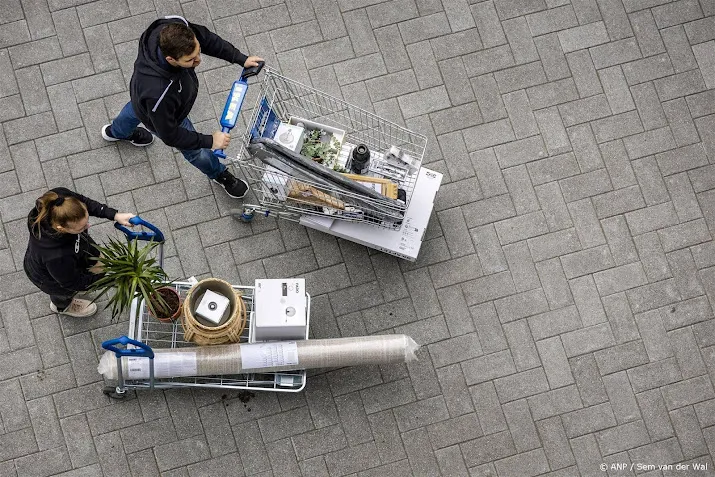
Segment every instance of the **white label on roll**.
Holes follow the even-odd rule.
[[[198,374],[196,352],[181,351],[183,352],[176,352],[157,354],[154,359],[154,374],[155,378],[164,378],[194,376]],[[128,379],[149,379],[150,360],[144,357],[128,357]]]
[[[254,369],[297,365],[298,361],[297,342],[291,342],[258,343],[252,344],[242,344],[240,348],[242,364],[242,369]]]

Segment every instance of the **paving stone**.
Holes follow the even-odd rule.
[[[686,249],[682,249],[674,252],[670,252],[667,256],[672,271],[682,298],[687,299],[699,296],[703,294],[703,290],[697,275],[697,269],[691,253]]]
[[[614,114],[618,114],[635,109],[635,105],[621,68],[617,65],[609,68],[600,69],[598,73],[611,109]]]
[[[472,16],[475,20],[479,35],[482,40],[484,48],[490,48],[507,43],[506,37],[493,2],[486,2],[471,7]]]
[[[64,438],[53,402],[51,395],[42,398],[28,402],[27,407],[34,430],[34,436],[37,441],[37,449],[43,451],[54,447]]]
[[[466,466],[472,467],[516,454],[516,450],[512,439],[508,431],[505,431],[486,436],[466,442],[460,445]]]
[[[667,119],[652,83],[646,83],[631,87],[631,92],[645,129],[647,130],[656,129],[667,125]]]
[[[608,246],[600,246],[562,256],[561,261],[566,277],[570,279],[591,273],[599,272],[614,266],[614,262]]]
[[[495,224],[497,234],[501,243],[505,245],[533,237],[547,232],[548,228],[544,216],[542,212],[534,212],[529,214],[500,221]]]
[[[495,72],[495,78],[500,91],[503,94],[541,84],[546,82],[546,77],[543,67],[540,62],[534,62],[505,69]]]
[[[475,279],[470,282],[463,285],[463,291],[468,305],[473,305],[483,303],[487,301],[506,296],[514,292],[514,285],[509,272],[502,272],[485,277]]]
[[[631,211],[640,209],[645,207],[645,202],[639,186],[634,185],[621,189],[604,193],[598,196],[593,197],[592,200],[596,214],[599,219],[620,215]]]
[[[668,335],[684,378],[687,379],[701,375],[706,374],[706,368],[699,351],[692,329],[688,327],[670,331]]]
[[[666,28],[670,26],[701,18],[702,13],[697,2],[690,0],[681,0],[669,5],[658,6],[652,10],[658,28]]]
[[[523,16],[507,20],[503,24],[504,30],[508,41],[515,55],[515,60],[517,64],[521,64],[538,60],[539,56],[526,20]]]
[[[526,92],[522,90],[518,90],[504,95],[502,97],[505,107],[517,139],[521,139],[538,133],[538,126],[533,115]]]
[[[572,357],[606,348],[615,344],[612,330],[608,323],[603,323],[584,328],[581,330],[576,330],[562,335],[562,341],[568,357]]]
[[[619,293],[613,295],[607,296],[602,299],[604,307],[615,336],[618,343],[622,343],[638,339],[639,335],[637,326],[628,304],[627,299],[624,293]]]
[[[576,309],[572,306],[540,314],[529,318],[529,325],[535,340],[539,340],[581,328],[582,324]]]
[[[629,136],[643,132],[643,127],[636,112],[632,111],[593,121],[592,126],[597,143],[605,142]]]
[[[580,277],[570,280],[569,283],[579,315],[586,326],[603,322],[607,320],[594,280],[590,275]]]
[[[675,26],[660,30],[661,35],[674,69],[675,73],[681,73],[692,69],[696,67],[697,63],[685,32],[682,25]]]
[[[665,101],[680,97],[686,96],[703,91],[707,88],[699,70],[694,70],[687,72],[679,73],[668,77],[655,80],[655,86],[661,101]]]
[[[526,241],[523,241],[503,247],[510,272],[511,271],[516,290],[520,292],[532,289],[538,286],[539,282],[539,278],[535,267]]]
[[[608,34],[604,22],[597,22],[580,26],[566,29],[558,32],[559,37],[564,53],[567,53],[581,49],[593,47],[608,42]]]
[[[530,14],[525,17],[533,36],[538,36],[558,31],[565,28],[576,27],[578,23],[573,6],[565,5],[556,8],[552,8],[547,10]]]
[[[645,57],[664,52],[665,48],[654,19],[650,10],[643,10],[628,15],[641,51]]]
[[[613,412],[609,403],[604,403],[563,414],[561,417],[566,433],[569,438],[577,437],[611,427],[616,425],[616,423]]]
[[[446,14],[441,12],[410,20],[399,23],[400,32],[405,44],[413,43],[441,36],[451,31]]]
[[[411,384],[408,378],[393,382],[380,385],[360,391],[362,399],[365,404],[366,413],[370,414],[379,412],[412,402],[416,400]]]
[[[698,424],[695,412],[691,406],[671,411],[670,415],[674,425],[676,434],[680,443],[685,458],[693,458],[698,456],[707,454],[707,447],[701,431]]]
[[[676,225],[659,230],[659,234],[664,251],[666,252],[708,241],[712,238],[709,232],[706,223],[702,218],[682,224]]]
[[[503,326],[504,331],[517,371],[521,371],[537,367],[541,364],[536,346],[533,338],[530,332],[528,324],[526,320],[521,320],[508,323]]]
[[[634,391],[637,393],[678,382],[681,378],[681,374],[674,357],[662,360],[636,367],[628,370],[628,376]]]
[[[575,84],[581,98],[583,98],[603,93],[603,89],[594,66],[590,55],[587,50],[579,50],[567,54],[566,59],[572,72]]]
[[[157,445],[154,450],[159,470],[163,471],[204,460],[210,457],[209,449],[204,437],[192,437],[175,442]]]
[[[563,426],[559,418],[554,417],[536,422],[536,425],[543,443],[544,448],[544,452],[549,464],[552,469],[560,469],[575,463],[574,456],[569,445]]]
[[[624,370],[647,363],[649,359],[642,340],[637,340],[617,345],[612,348],[599,351],[594,354],[601,374],[605,375]]]
[[[535,368],[530,370],[521,372],[514,375],[497,378],[494,382],[498,397],[501,403],[505,403],[511,401],[531,396],[546,391],[549,386],[543,368]]]
[[[270,462],[263,442],[261,439],[260,432],[256,421],[250,421],[241,424],[234,432],[237,447],[239,451],[244,471],[249,475],[270,469]]]
[[[445,35],[429,40],[432,47],[425,47],[429,50],[428,55],[433,55],[437,60],[441,60],[458,56],[465,58],[469,55],[483,49],[483,45],[476,28],[469,28],[469,29]],[[503,51],[504,54],[511,58],[511,53],[506,50],[510,49],[505,45],[504,47],[499,47],[499,51]],[[415,46],[421,43],[409,45]],[[413,59],[413,66],[416,66]]]
[[[550,309],[558,309],[568,305],[573,304],[573,299],[561,265],[560,261],[555,259],[540,262],[535,265],[540,277]]]
[[[581,248],[575,229],[567,229],[560,231],[554,232],[528,239],[527,242],[533,258],[534,262],[550,259],[571,252],[575,252]]]
[[[397,25],[391,25],[375,30],[375,34],[378,45],[385,61],[388,73],[392,73],[412,67],[411,66],[406,50],[401,38]],[[463,69],[460,61],[460,68]]]
[[[412,470],[413,475],[434,475],[439,472],[438,464],[433,452],[426,429],[420,428],[409,432],[403,433],[402,437],[408,457],[409,464]]]
[[[469,386],[517,372],[509,350],[483,356],[466,361],[462,363],[462,367],[466,381]]]
[[[647,279],[640,263],[631,263],[595,273],[594,278],[595,282],[600,294],[604,296],[624,291],[625,290],[647,284]]]
[[[512,52],[508,45],[503,45],[469,54],[463,57],[463,59],[468,76],[476,76],[497,71],[514,65],[515,64]]]
[[[398,97],[398,102],[405,118],[410,118],[441,110],[449,105],[449,100],[447,95],[447,91],[443,85]]]

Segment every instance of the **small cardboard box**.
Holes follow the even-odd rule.
[[[225,311],[230,303],[228,298],[211,290],[207,290],[203,296],[195,312],[198,315],[214,324],[219,325]]]
[[[305,129],[306,128],[286,123],[281,123],[278,127],[274,139],[283,146],[295,152],[299,153],[303,145],[305,137]]]

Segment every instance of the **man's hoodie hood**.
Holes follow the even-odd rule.
[[[182,72],[182,68],[170,66],[165,59],[159,57],[159,35],[162,28],[166,25],[171,23],[175,23],[180,20],[188,25],[182,17],[176,16],[170,16],[154,21],[141,36],[139,42],[139,53],[135,63],[135,70],[147,75],[161,77],[170,80],[177,80]]]

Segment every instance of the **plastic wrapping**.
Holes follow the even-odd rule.
[[[396,363],[416,360],[416,352],[419,347],[411,337],[404,335],[379,335],[373,336],[330,339],[253,343],[170,349],[154,349],[154,378],[164,378],[244,374],[254,372],[267,373],[317,368]],[[123,378],[131,380],[149,378],[149,359],[142,357],[122,357]],[[97,370],[105,379],[114,380],[118,379],[116,354],[108,351],[102,356]]]

